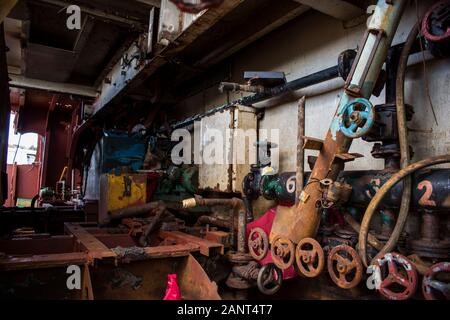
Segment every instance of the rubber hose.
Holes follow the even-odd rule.
[[[367,241],[369,230],[369,224],[377,208],[386,194],[400,181],[418,170],[431,166],[450,162],[450,155],[442,155],[444,156],[431,157],[412,164],[394,174],[380,189],[375,195],[368,207],[364,215],[359,236],[359,241],[358,250],[361,258],[366,267],[368,266],[367,261]]]

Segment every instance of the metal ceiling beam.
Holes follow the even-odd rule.
[[[299,3],[309,6],[314,9],[335,18],[343,21],[347,21],[360,16],[365,13],[362,9],[346,1],[340,0],[293,0]]]
[[[18,2],[17,0],[2,0],[0,6],[0,24],[3,23],[4,19],[8,16],[10,12]]]
[[[265,17],[264,27],[256,26],[255,32],[252,32],[250,36],[233,43],[226,42],[220,47],[210,53],[194,64],[194,68],[206,68],[219,62],[266,35],[290,21],[296,18],[311,8],[307,6],[301,5],[296,8],[277,18],[272,19],[269,17]],[[257,25],[256,21],[253,25]]]
[[[103,10],[89,8],[82,5],[76,3],[76,1],[67,2],[58,0],[35,0],[35,1],[48,4],[55,6],[62,7],[62,8],[67,7],[71,5],[78,5],[83,13],[90,15],[96,18],[109,21],[118,23],[129,26],[134,29],[141,31],[147,31],[147,25],[136,19],[129,17],[125,17],[103,11]]]
[[[134,1],[138,2],[151,6],[159,8],[161,7],[161,0],[136,0]]]
[[[73,84],[51,82],[37,79],[33,79],[20,76],[13,74],[9,74],[9,78],[11,79],[10,84],[9,82],[10,87],[26,89],[33,89],[51,92],[56,93],[67,94],[85,97],[91,98],[95,98],[97,96],[97,92],[95,88]]]
[[[245,0],[226,0],[223,4],[216,8],[209,9],[202,14],[185,30],[176,39],[163,49],[156,53],[154,58],[141,66],[136,66],[123,70],[121,60],[116,64],[106,78],[110,79],[109,83],[104,83],[102,87],[101,94],[96,103],[96,117],[109,112],[105,106],[109,106],[122,97],[137,88],[160,68],[191,44],[207,31],[227,14],[241,4]],[[137,49],[134,43],[128,50],[128,56],[133,56]]]

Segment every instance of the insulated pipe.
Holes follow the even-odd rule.
[[[376,210],[386,193],[399,182],[406,177],[420,169],[431,166],[450,162],[450,155],[442,155],[444,156],[433,157],[414,163],[394,174],[389,181],[385,183],[375,195],[368,207],[364,215],[361,225],[361,229],[359,235],[359,243],[358,248],[359,254],[365,266],[368,267],[367,256],[367,244],[370,222]],[[392,246],[392,236],[377,256],[378,257],[382,255],[385,249]],[[398,220],[394,232],[399,232],[397,230]]]

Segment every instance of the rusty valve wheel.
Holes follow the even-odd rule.
[[[274,264],[281,269],[285,270],[289,268],[293,265],[295,257],[295,251],[294,244],[288,239],[280,238],[282,237],[278,236],[273,240],[271,247],[271,253]]]
[[[318,276],[323,270],[325,262],[323,249],[319,243],[315,240],[311,238],[305,238],[299,242],[296,248],[296,252],[295,257],[297,266],[301,274],[309,278],[313,278]]]
[[[355,249],[347,245],[339,245],[332,249],[329,254],[327,264],[329,274],[334,283],[339,287],[345,289],[351,289],[357,286],[360,282],[362,278],[363,266],[360,258]]]
[[[260,270],[258,274],[257,281],[257,285],[260,292],[266,295],[272,295],[278,292],[282,285],[283,280],[282,276],[282,272],[276,265],[272,264],[268,264],[263,266]]]
[[[415,266],[405,257],[396,253],[388,253],[381,258],[376,259],[374,265],[376,269],[378,281],[378,292],[389,300],[407,300],[414,294],[417,288],[417,283],[418,275]]]
[[[265,258],[268,252],[269,248],[268,238],[267,235],[263,229],[259,228],[254,228],[250,233],[248,240],[249,251],[251,256],[256,260],[259,261]]]
[[[440,300],[438,299],[450,300],[450,262],[443,262],[434,265],[429,268],[424,276],[422,285],[422,289],[424,297],[428,300]]]

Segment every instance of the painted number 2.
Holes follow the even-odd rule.
[[[422,191],[425,187],[425,192],[421,198],[420,197],[419,204],[422,206],[429,206],[436,207],[436,202],[432,200],[430,200],[433,190],[432,182],[425,180],[418,184],[418,190]]]

